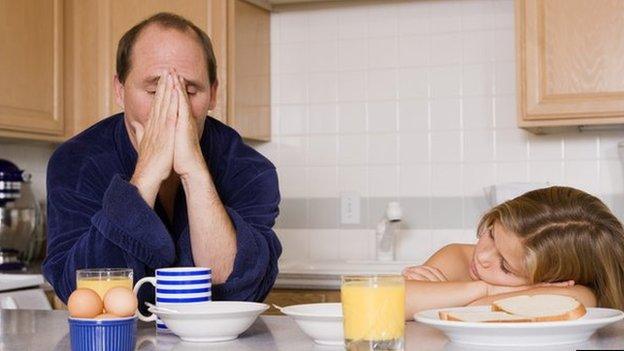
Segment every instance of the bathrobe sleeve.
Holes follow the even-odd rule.
[[[171,265],[175,259],[175,248],[171,236],[158,216],[147,204],[140,195],[137,189],[119,174],[115,175],[99,191],[97,184],[105,182],[96,166],[87,162],[76,172],[71,171],[77,167],[68,162],[79,162],[57,155],[52,157],[48,166],[48,212],[47,255],[42,268],[45,277],[53,286],[57,295],[65,302],[76,286],[76,270],[82,268],[121,267],[133,269],[135,280],[145,275],[146,269],[154,269]]]

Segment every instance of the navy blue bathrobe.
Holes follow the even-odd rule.
[[[190,242],[188,216],[183,186],[179,186],[174,206],[174,221],[170,223],[160,202],[156,201],[154,209],[150,208],[130,182],[138,157],[124,125],[123,114],[117,114],[98,123],[61,145],[53,154],[48,164],[47,177],[48,211],[47,256],[43,264],[43,271],[46,278],[54,287],[56,293],[65,303],[76,285],[76,270],[82,268],[127,267],[133,269],[135,282],[145,276],[153,276],[156,268],[194,265]],[[280,198],[276,171],[271,162],[243,142],[233,129],[208,116],[200,141],[201,149],[222,202],[236,230],[237,252],[232,273],[225,283],[212,286],[213,300],[231,300],[262,301],[272,286],[278,273],[277,261],[281,253],[281,246],[272,228],[277,217]],[[140,305],[146,300],[153,301],[153,288],[141,288]]]

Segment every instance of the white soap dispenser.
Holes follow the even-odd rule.
[[[380,261],[393,261],[395,252],[394,246],[395,240],[395,234],[399,229],[400,223],[402,219],[402,211],[399,202],[390,202],[387,207],[385,215],[378,224],[376,230],[376,259]]]

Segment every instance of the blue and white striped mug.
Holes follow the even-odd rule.
[[[156,290],[156,306],[163,306],[182,303],[194,303],[211,301],[211,295],[212,276],[210,268],[196,267],[176,267],[172,268],[161,268],[156,270],[155,277],[145,277],[139,280],[134,287],[134,291],[137,295],[142,284],[147,282],[153,285]],[[139,311],[138,315],[139,319],[146,322],[156,321],[157,331],[166,331],[168,330],[164,323],[153,314],[149,316],[144,316]]]

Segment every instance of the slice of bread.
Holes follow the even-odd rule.
[[[486,322],[490,323],[495,322],[529,322],[534,321],[530,318],[519,316],[512,315],[505,312],[482,312],[440,311],[439,314],[439,318],[443,320],[455,321],[472,322]]]
[[[495,301],[492,304],[492,311],[502,311],[514,315],[530,318],[537,322],[544,321],[557,321],[572,320],[580,318],[586,314],[586,310],[584,306],[574,298],[561,295],[549,295],[544,294],[530,296],[526,295],[516,296]]]
[[[572,320],[580,318],[586,314],[586,310],[584,306],[574,298],[561,295],[551,295],[543,294],[530,296],[524,295],[507,298],[494,301],[491,306],[491,312],[438,311],[440,320],[471,322],[535,322]]]

